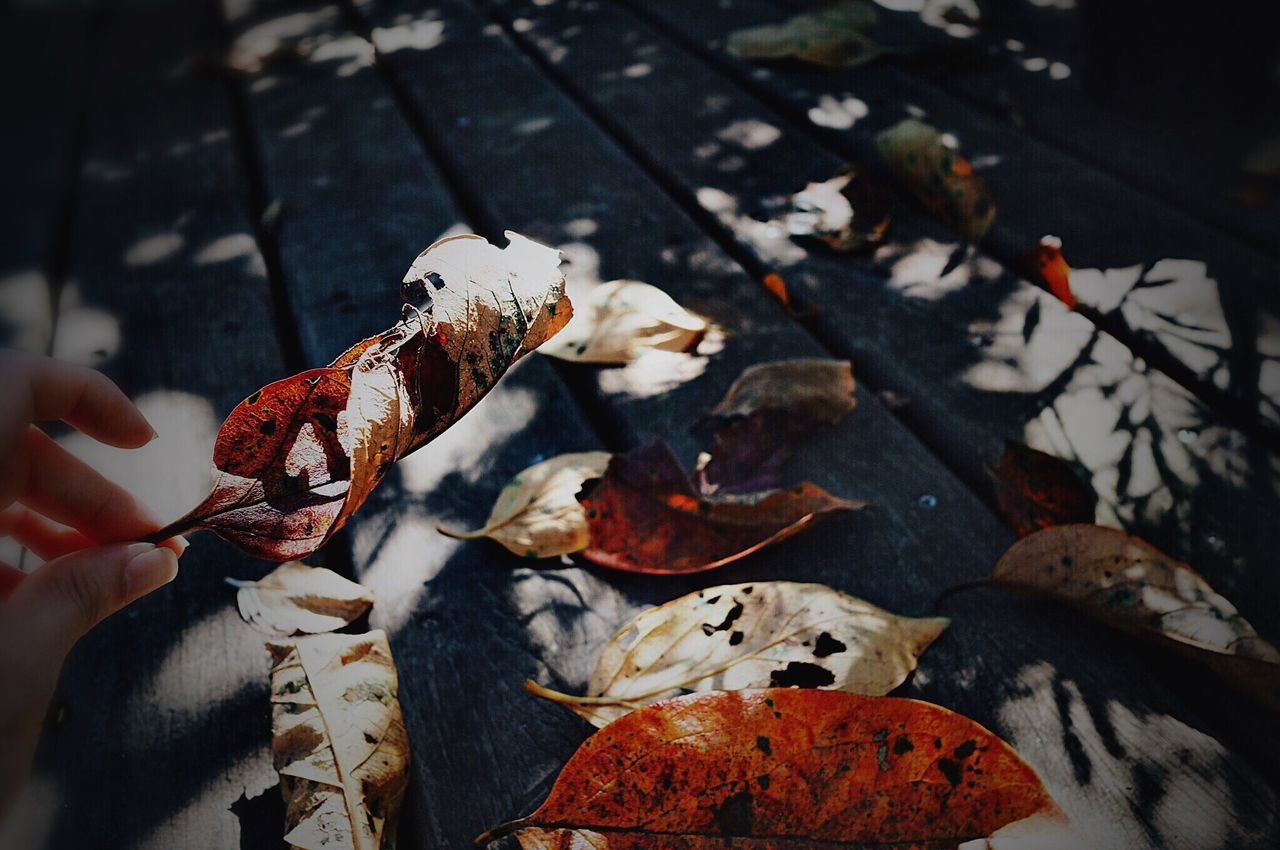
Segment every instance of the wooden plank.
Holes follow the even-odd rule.
[[[97,451],[72,434],[63,441],[138,494],[164,520],[172,519],[207,493],[213,436],[221,417],[250,389],[275,378],[287,368],[275,336],[270,289],[254,240],[234,140],[230,105],[220,82],[199,71],[194,60],[216,46],[215,20],[184,4],[117,2],[103,23],[101,60],[92,78],[86,146],[56,349],[99,364],[135,398],[162,436],[138,452]],[[26,846],[61,848],[236,847],[239,824],[230,806],[246,789],[252,797],[274,781],[270,765],[267,672],[261,637],[239,622],[223,575],[256,576],[261,567],[207,535],[190,547],[177,581],[105,623],[79,644],[65,670],[36,781],[51,809],[23,808],[27,817],[47,817],[48,840]]]
[[[436,129],[434,140],[455,178],[499,223],[543,231],[552,242],[574,241],[597,277],[633,276],[648,280],[734,330],[726,348],[695,378],[654,396],[655,377],[604,369],[592,377],[627,434],[659,434],[669,439],[688,463],[701,442],[688,426],[749,362],[821,351],[718,246],[568,99],[466,3],[447,1],[425,11],[406,3],[380,3],[366,10],[386,62],[407,92],[416,115]],[[1078,630],[1052,609],[994,596],[956,602],[957,627],[925,657],[922,673],[906,691],[952,706],[1009,735],[1049,777],[1056,791],[1103,846],[1155,846],[1204,822],[1244,824],[1241,843],[1258,845],[1275,826],[1275,793],[1240,760],[1203,732],[1203,722],[1152,675],[1149,655],[1103,631]],[[541,661],[557,686],[580,687],[603,638],[638,604],[674,596],[695,585],[781,577],[826,581],[896,610],[920,614],[943,585],[986,572],[1010,538],[975,498],[864,390],[856,414],[802,452],[794,472],[850,496],[867,496],[877,504],[874,512],[829,523],[820,530],[707,576],[676,582],[605,575],[609,594],[577,596],[559,615],[530,623],[543,638]],[[580,6],[562,23],[595,35],[561,50],[545,21],[562,10],[543,5],[519,10],[521,35],[547,51],[556,68],[569,68],[591,45],[631,64],[630,26],[599,27],[598,7]],[[1163,775],[1171,740],[1189,733],[1188,758],[1204,767],[1187,773],[1187,810],[1162,809],[1162,794],[1131,805],[1125,800],[1135,776]],[[645,83],[662,94],[663,114],[634,102],[616,103],[633,120],[681,137],[696,108],[671,116],[670,103],[696,103],[660,76]],[[544,736],[550,729],[587,731],[576,721],[528,699],[519,705],[522,718]],[[507,770],[509,788],[525,805],[489,813],[503,818],[537,804],[545,778]],[[479,820],[475,812],[450,813],[459,839]],[[584,73],[578,83],[605,98],[610,81]],[[572,735],[561,730],[555,737],[563,759]]]
[[[579,569],[541,573],[492,543],[462,543],[442,536],[435,526],[478,527],[505,481],[538,459],[601,446],[590,425],[547,360],[532,356],[517,366],[461,423],[397,467],[348,526],[347,540],[357,576],[377,594],[371,625],[388,629],[400,676],[400,695],[412,747],[412,778],[400,846],[458,847],[518,805],[510,777],[533,783],[550,772],[575,735],[527,716],[522,679],[541,674],[539,635],[525,626],[540,615],[529,607],[559,605],[572,588],[596,598],[608,589],[602,581]],[[349,344],[399,320],[399,281],[414,256],[447,231],[468,230],[441,174],[431,165],[374,63],[369,43],[350,29],[337,5],[254,2],[232,18],[232,57],[250,68],[258,51],[278,57],[242,80],[268,202],[277,205],[280,266],[307,365],[325,363]],[[257,833],[263,837],[280,828],[279,817]]]

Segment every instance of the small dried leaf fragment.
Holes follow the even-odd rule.
[[[458,533],[440,529],[445,534],[459,539],[492,538],[515,554],[525,557],[542,558],[575,553],[587,547],[590,539],[586,512],[576,497],[585,482],[603,475],[611,457],[611,453],[595,451],[559,455],[531,466],[514,477],[502,490],[483,528],[472,532]]]
[[[758,26],[732,32],[725,45],[731,55],[748,59],[774,60],[793,57],[813,64],[834,68],[852,68],[871,62],[886,51],[866,34],[876,23],[877,17],[872,5],[858,0],[843,0],[825,8],[795,15],[784,23]]]
[[[933,126],[913,118],[908,118],[880,132],[876,139],[879,150],[887,165],[924,206],[971,242],[978,243],[984,238],[995,220],[996,205],[986,186],[974,172],[969,162],[945,143],[941,134]]]
[[[792,686],[829,688],[870,695],[884,695],[902,683],[916,667],[918,657],[950,623],[946,618],[903,618],[822,584],[776,581],[714,587],[692,593],[639,614],[608,642],[582,697],[569,697],[532,685],[531,690],[561,703],[600,728],[637,708],[692,691],[729,690]]]
[[[828,181],[808,183],[805,188],[790,197],[785,224],[789,235],[815,237],[836,251],[848,251],[882,241],[891,221],[891,201],[884,189],[869,175],[851,166],[847,166]]]
[[[577,313],[557,339],[540,350],[546,355],[570,361],[614,365],[631,363],[652,350],[682,353],[693,351],[709,330],[709,322],[683,308],[661,289],[640,281],[617,280],[602,284],[592,289],[585,304],[579,303]]]
[[[478,845],[514,833],[525,850],[671,848],[701,850],[731,846],[771,848],[899,847],[940,848],[983,839],[1015,823],[1060,839],[1071,833],[1065,818],[1034,771],[1009,745],[975,722],[940,707],[919,701],[808,688],[699,692],[630,712],[584,742],[562,771],[544,804],[533,814],[484,834]]]
[[[280,565],[261,580],[244,582],[228,578],[227,582],[238,588],[237,605],[241,616],[244,620],[267,634],[281,636],[330,632],[348,625],[368,610],[374,600],[371,590],[328,569],[311,567],[295,560]]]
[[[573,315],[559,268],[559,252],[510,232],[504,249],[471,234],[438,241],[417,257],[405,278],[405,290],[420,293],[421,305],[388,331],[356,344],[326,368],[310,370],[262,388],[236,407],[221,427],[213,452],[214,482],[210,496],[190,513],[151,537],[159,539],[187,530],[208,529],[261,558],[282,561],[303,557],[323,545],[363,503],[394,462],[430,441],[470,409],[516,360],[552,337]]]
[[[1070,284],[1071,269],[1061,254],[1062,241],[1056,236],[1047,235],[1041,238],[1036,250],[1034,260],[1035,273],[1034,280],[1049,289],[1051,293],[1070,308],[1074,310],[1078,303]]]
[[[817,358],[799,358],[758,364],[748,367],[731,386],[722,400],[710,411],[710,415],[725,418],[749,416],[763,411],[774,410],[801,417],[816,423],[833,424],[856,407],[855,388],[851,364],[846,361]]]
[[[587,510],[591,542],[583,554],[587,559],[604,566],[627,571],[655,573],[680,573],[700,571],[726,564],[799,532],[820,518],[834,512],[861,509],[866,503],[843,500],[810,483],[717,501],[700,496],[666,443],[655,441],[611,458],[604,476],[579,498]]]
[[[1147,542],[1114,529],[1082,524],[1046,528],[1015,543],[997,564],[989,583],[1067,601],[1117,628],[1162,643],[1211,668],[1229,682],[1274,708],[1280,708],[1280,649],[1263,639],[1235,608],[1188,565],[1166,555]]]
[[[1092,523],[1095,517],[1097,497],[1092,488],[1064,460],[1013,441],[1007,441],[1005,453],[999,463],[988,469],[994,488],[998,506],[1002,515],[1019,538],[1044,528],[1077,523]]]
[[[398,700],[398,680],[385,632],[377,631],[362,635],[317,635],[267,646],[272,655],[273,759],[287,809],[285,842],[299,850],[321,850],[338,847],[365,850],[393,849],[400,806],[408,782],[409,744]]]

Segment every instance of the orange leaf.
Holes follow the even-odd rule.
[[[1007,441],[1005,454],[996,466],[987,470],[993,482],[1000,513],[1020,538],[1042,528],[1073,523],[1091,523],[1095,517],[1097,496],[1090,486],[1078,476],[1073,468],[1061,459],[1014,441]]]
[[[1061,240],[1053,236],[1043,236],[1039,243],[1036,256],[1036,266],[1039,277],[1043,285],[1047,286],[1051,293],[1070,308],[1074,309],[1078,304],[1070,285],[1071,269],[1061,254]]]
[[[726,564],[794,534],[821,517],[837,511],[861,509],[866,503],[843,500],[810,483],[722,500],[700,497],[667,444],[656,440],[622,455],[614,455],[603,478],[578,497],[587,510],[591,541],[583,556],[597,564],[622,570],[653,573],[683,573],[701,571]]]
[[[631,712],[586,740],[562,771],[546,802],[533,814],[480,836],[478,845],[514,832],[525,850],[578,847],[611,850],[650,848],[698,850],[736,846],[791,850],[844,847],[944,848],[987,837],[1013,823],[1040,823],[1061,838],[1070,828],[1034,770],[1007,744],[976,723],[944,708],[912,700],[805,689],[765,689],[688,695]]]

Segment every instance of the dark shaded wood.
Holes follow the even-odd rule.
[[[701,375],[657,397],[640,397],[646,377],[608,369],[595,376],[598,390],[628,434],[667,436],[687,464],[702,442],[688,430],[697,413],[716,400],[744,365],[777,356],[821,351],[718,246],[708,242],[691,219],[527,60],[464,3],[446,1],[425,12],[411,4],[382,3],[367,9],[376,37],[384,39],[384,60],[407,93],[419,120],[437,129],[433,141],[458,183],[500,223],[535,231],[552,242],[583,242],[598,277],[634,276],[647,279],[735,332]],[[1253,772],[1203,731],[1203,722],[1149,673],[1149,655],[1099,630],[1071,628],[1053,610],[992,595],[958,602],[956,627],[930,653],[909,691],[954,707],[1012,736],[1105,846],[1160,845],[1199,819],[1230,823],[1242,843],[1259,845],[1274,826],[1275,799]],[[830,522],[816,531],[709,575],[678,582],[572,572],[576,598],[555,621],[533,621],[556,685],[580,686],[605,636],[627,608],[710,583],[781,577],[823,580],[905,613],[921,613],[938,590],[961,577],[985,573],[1009,537],[975,498],[888,414],[872,395],[864,392],[855,415],[802,451],[793,471],[848,496],[872,498],[874,511]],[[1149,800],[1127,801],[1134,777],[1172,771],[1160,755],[1182,731],[1195,738],[1191,758],[1232,779],[1220,783],[1191,777],[1193,805],[1172,819],[1160,809],[1158,790]],[[519,9],[520,31],[564,69],[590,46],[630,65],[628,27],[608,27],[561,53],[545,21],[563,10],[540,6]],[[662,77],[644,83],[682,109],[680,122],[628,101],[626,118],[680,134],[701,101],[681,100]],[[538,731],[583,729],[581,723],[530,700],[511,709]],[[501,754],[511,793],[527,800],[501,817],[532,808],[546,787],[542,779],[512,772]],[[416,26],[439,30],[428,46],[391,50],[396,40],[378,32]],[[610,81],[585,72],[574,90],[590,104],[608,91]],[[583,5],[563,25],[595,29],[594,11]],[[460,834],[473,816],[438,804]],[[591,605],[601,595],[612,600],[620,590],[628,604]]]

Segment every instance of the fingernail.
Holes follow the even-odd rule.
[[[174,579],[178,570],[177,555],[170,549],[147,544],[131,544],[127,551],[129,560],[125,568],[125,580],[127,591],[132,599],[150,592]]]
[[[171,550],[180,557],[190,545],[188,540],[183,535],[176,535],[158,544]]]

